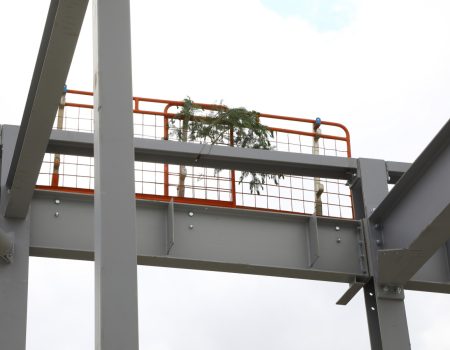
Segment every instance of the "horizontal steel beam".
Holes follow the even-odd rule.
[[[442,129],[412,165],[371,216],[370,219],[382,233],[383,241],[383,249],[379,251],[380,273],[380,281],[393,284],[403,284],[410,280],[425,263],[430,258],[440,249],[446,250],[444,246],[450,236],[450,120]],[[446,277],[450,282],[450,274]]]
[[[61,96],[71,63],[87,6],[88,0],[73,1],[69,0],[52,0],[50,6],[38,55],[26,103],[18,137],[6,185],[10,189],[9,196],[4,215],[9,217],[22,218],[26,216],[40,168],[50,135],[58,105]]]
[[[388,175],[388,183],[392,184],[396,184],[407,170],[410,168],[411,164],[409,163],[400,162],[386,161],[386,167]]]
[[[137,208],[138,263],[144,265],[159,266],[274,276],[351,283],[367,279],[364,253],[360,250],[363,245],[359,220],[317,217],[317,231],[311,232],[311,216],[226,208],[138,200]],[[94,260],[94,235],[93,196],[47,191],[36,191],[31,208],[31,233],[30,254],[35,256],[87,260]],[[445,279],[447,265],[442,266],[440,256],[436,256],[431,269],[424,270],[405,285],[405,289],[450,293],[450,284]],[[311,245],[309,240],[312,233],[317,237],[317,258],[312,268],[310,264]]]
[[[184,163],[192,165],[247,170],[266,171],[267,166],[271,166],[276,171],[286,170],[285,173],[296,174],[308,176],[317,176],[344,179],[349,179],[356,171],[356,159],[283,152],[269,153],[271,151],[264,151],[248,149],[233,149],[216,146],[207,146],[195,144],[180,144],[179,142],[142,139],[135,139],[136,155],[136,161],[166,162],[176,164]],[[48,152],[76,155],[93,156],[93,136],[89,133],[80,133],[67,131],[53,130],[48,147]],[[389,177],[389,183],[395,184],[410,167],[409,163],[386,161],[386,167]],[[296,167],[291,167],[289,163],[294,163]],[[264,164],[257,164],[263,160]]]
[[[135,138],[135,157],[136,161],[142,161],[212,167],[270,172],[271,171],[296,175],[326,177],[341,179],[350,179],[356,171],[357,160],[353,158],[345,158],[273,151],[234,148],[219,146],[206,146],[192,143],[184,144],[177,142]],[[52,130],[46,152],[93,157],[93,134],[70,131]],[[395,183],[408,167],[409,163],[386,162],[387,171],[391,175],[391,182]],[[6,125],[2,129],[14,129],[18,126]]]
[[[320,156],[297,153],[237,148],[170,141],[135,138],[135,157],[137,161],[141,161],[198,166],[225,169],[234,169],[273,173],[282,173],[295,175],[316,176],[343,179],[349,179],[356,170],[356,159],[327,156]],[[50,141],[47,150],[48,152],[89,156],[93,156],[93,134],[54,130],[51,135]]]
[[[309,262],[310,247],[308,243],[308,237],[310,229],[310,216],[181,204],[149,201],[137,201],[138,264],[277,276],[340,282],[351,282],[356,277],[367,278],[364,265],[361,260],[361,233],[359,221],[333,218],[317,218],[317,230],[315,234],[317,238],[317,258],[312,268]],[[76,259],[92,260],[94,252],[94,225],[93,196],[36,191],[31,208],[31,254],[37,256]]]

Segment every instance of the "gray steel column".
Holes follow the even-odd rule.
[[[96,0],[93,4],[94,44],[94,108],[95,126],[94,147],[95,169],[95,238],[96,350],[138,350],[137,271],[136,222],[136,210],[134,180],[134,160],[132,102],[130,13],[129,1],[123,0]]]
[[[0,214],[0,235],[6,240],[14,243],[12,254],[10,258],[8,253],[4,258],[0,258],[0,348],[4,349],[25,350],[26,344],[27,304],[28,280],[30,225],[29,214],[23,219],[13,219],[4,217]],[[3,148],[2,152],[1,197],[1,205],[5,207],[7,200],[7,189],[6,184],[7,176],[11,162],[18,133],[18,129],[8,128],[8,134],[4,127],[2,130],[2,140]]]
[[[377,251],[382,242],[383,238],[379,232],[366,221],[365,234],[370,274],[374,277],[364,288],[365,299],[371,346],[372,350],[404,350],[411,349],[405,309],[403,289],[399,287],[388,287],[380,286],[377,281],[378,271]],[[357,179],[352,188],[355,204],[355,210],[358,218],[368,218],[388,193],[388,178],[385,162],[381,160],[365,159],[358,159],[358,174]]]

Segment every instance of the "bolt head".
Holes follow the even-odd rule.
[[[191,229],[191,231],[194,227],[191,223],[189,226],[189,229]]]
[[[187,214],[191,217],[195,216],[193,215],[195,214],[191,211]]]
[[[57,217],[59,217],[59,212],[57,212],[59,211],[55,212],[54,216]]]
[[[59,204],[62,202],[58,199],[55,199],[55,204]]]
[[[340,231],[340,227],[338,226],[336,226],[335,229],[336,231]]]
[[[336,242],[339,243],[341,243],[341,238],[339,238],[341,237],[337,238]]]

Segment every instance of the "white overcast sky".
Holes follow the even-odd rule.
[[[135,95],[169,99],[182,99],[187,96],[202,102],[223,102],[232,106],[243,106],[263,112],[324,119],[344,123],[351,131],[353,156],[412,162],[450,116],[450,0],[380,0],[376,1],[338,0],[193,0],[132,0],[133,82]],[[361,293],[346,307],[334,306],[347,285],[277,278],[144,267],[139,267],[140,349],[176,350],[369,349],[369,341],[364,305]],[[92,263],[32,258],[30,268],[28,350],[94,349],[94,276]],[[3,1],[0,14],[1,51],[0,60],[0,86],[1,124],[19,124],[21,119],[49,4],[48,0],[23,0],[19,1]],[[450,296],[407,291],[405,300],[413,349],[450,350]],[[92,15],[89,7],[67,84],[73,89],[92,90]]]

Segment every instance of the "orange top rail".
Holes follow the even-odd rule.
[[[156,115],[172,118],[176,118],[178,114],[168,112],[169,107],[179,107],[183,106],[184,101],[176,101],[170,100],[139,97],[133,97],[133,113]],[[321,134],[320,137],[324,139],[329,139],[343,141],[347,143],[347,156],[351,158],[350,134],[348,130],[343,124],[326,121],[321,121],[321,125],[335,127],[341,129],[345,136],[338,136],[325,134]],[[261,118],[290,121],[303,123],[307,123],[314,125],[316,121],[315,119],[311,119],[260,113]],[[163,104],[167,104],[163,112],[140,109],[140,102],[145,102]],[[270,130],[312,137],[316,136],[315,132],[310,132],[288,129],[272,127],[269,127]],[[215,104],[195,103],[203,109],[215,110],[222,107],[224,106]],[[66,102],[65,106],[73,107],[93,109],[93,105],[69,102]],[[67,93],[72,94],[89,96],[93,96],[93,92],[89,92],[77,90],[68,89]]]

